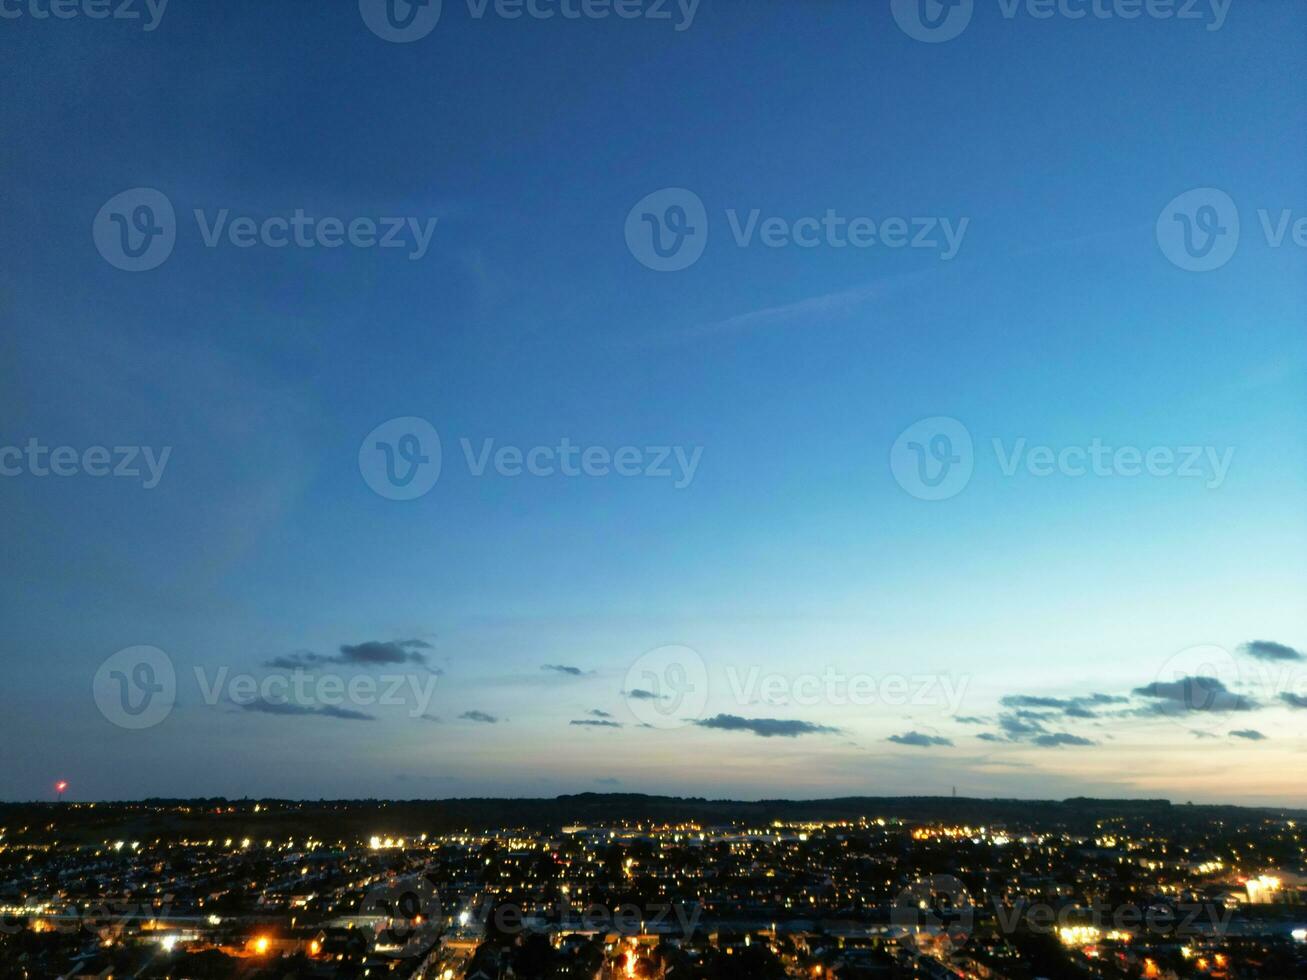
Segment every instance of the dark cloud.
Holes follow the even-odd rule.
[[[329,658],[307,651],[297,651],[290,654],[280,656],[266,662],[265,666],[278,669],[297,669],[329,662]]]
[[[374,716],[359,711],[333,706],[312,707],[289,702],[278,702],[263,700],[255,700],[248,702],[235,702],[242,710],[282,716],[319,716],[350,720],[375,720]]]
[[[1267,740],[1267,736],[1259,731],[1251,729],[1242,729],[1240,730],[1232,730],[1229,734],[1233,737],[1253,741]]]
[[[1031,720],[1028,712],[1002,713],[998,721],[999,727],[1011,738],[1015,739],[1027,736],[1043,733],[1046,729],[1037,721]]]
[[[914,730],[900,735],[890,735],[887,740],[898,744],[921,747],[952,746],[953,742],[949,738],[928,735]]]
[[[638,688],[627,691],[623,691],[624,696],[639,700],[666,700],[666,696],[659,695],[647,690]]]
[[[1005,707],[1021,709],[1037,708],[1060,712],[1069,717],[1086,719],[1097,717],[1097,708],[1129,702],[1127,698],[1099,693],[1092,693],[1088,695],[1065,698],[1017,694],[1003,697],[1000,702]],[[1049,717],[1045,715],[1037,717]]]
[[[423,720],[434,723],[441,723],[442,719],[438,716],[425,714],[420,716],[421,720]]]
[[[328,656],[307,651],[301,651],[278,657],[266,662],[267,667],[278,669],[301,669],[329,664],[338,665],[369,666],[411,663],[427,666],[426,655],[421,651],[432,649],[431,644],[419,639],[392,641],[368,641],[353,645],[341,645],[337,656]],[[432,673],[442,673],[437,669],[432,669]]]
[[[476,709],[464,712],[458,716],[460,719],[489,724],[497,724],[500,720],[498,717]]]
[[[1089,739],[1068,733],[1049,733],[1038,735],[1031,739],[1032,744],[1043,747],[1055,747],[1067,745],[1084,746],[1097,744]]]
[[[700,727],[731,731],[747,731],[761,737],[793,737],[809,734],[841,733],[839,729],[804,721],[763,718],[748,719],[730,714],[719,714],[711,718],[698,720],[693,723]]]
[[[986,722],[983,718],[974,716],[959,716],[955,719],[958,723],[967,724],[985,724]]]
[[[413,663],[426,665],[426,655],[420,651],[432,649],[431,644],[418,639],[395,641],[369,641],[355,645],[341,645],[339,662],[347,664],[360,664],[367,665]]]
[[[1299,708],[1307,708],[1307,697],[1290,692],[1281,692],[1279,696],[1281,700],[1292,707]]]
[[[1175,681],[1155,681],[1145,686],[1134,689],[1133,693],[1139,696],[1155,699],[1156,703],[1149,708],[1151,712],[1164,714],[1184,712],[1207,711],[1219,712],[1250,711],[1259,706],[1251,699],[1228,690],[1220,680],[1205,676],[1187,676]]]
[[[989,733],[978,736],[988,741],[1022,742],[1042,747],[1054,747],[1066,745],[1096,745],[1092,740],[1066,732],[1050,732],[1042,722],[1056,716],[1056,712],[1035,712],[1024,709],[1000,714],[998,721],[1002,733],[994,734]],[[1107,697],[1097,695],[1093,697]]]
[[[621,785],[621,780],[614,777],[601,777],[595,779],[595,784],[606,785]]]
[[[573,720],[568,723],[574,726],[583,726],[609,728],[620,728],[625,727],[620,723],[606,720],[590,719]]]
[[[592,709],[587,712],[590,716],[600,718],[609,718],[613,717],[610,713],[600,709]]]
[[[1289,646],[1277,642],[1262,640],[1255,640],[1242,645],[1240,649],[1246,654],[1257,659],[1272,661],[1300,661],[1307,660],[1307,655]]]
[[[558,664],[545,664],[540,668],[543,670],[565,675],[570,676],[583,676],[585,672],[581,669],[574,666]]]

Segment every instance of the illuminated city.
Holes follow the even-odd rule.
[[[590,794],[558,800],[298,803],[274,800],[5,806],[0,852],[4,930],[0,935],[1,977],[260,977],[532,978],[981,978],[1289,978],[1307,972],[1307,837],[1296,815],[1234,808],[1081,800],[1059,804],[907,799],[751,804]],[[513,814],[520,826],[452,826],[460,820],[491,820]],[[585,819],[567,825],[552,823],[565,810]]]

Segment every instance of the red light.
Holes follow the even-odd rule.
[[[58,781],[55,786],[56,790],[61,793],[65,791],[68,785],[66,781]]]

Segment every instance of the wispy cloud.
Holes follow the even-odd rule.
[[[568,723],[573,726],[582,726],[602,728],[610,728],[619,729],[623,727],[623,724],[607,720],[591,719],[584,719],[580,720],[573,720]]]
[[[458,716],[460,719],[487,724],[495,724],[499,723],[501,719],[496,716],[480,710],[473,709],[462,713]]]
[[[749,719],[730,714],[719,714],[710,718],[697,720],[693,723],[700,727],[720,730],[749,732],[760,737],[795,737],[808,734],[841,734],[841,729],[799,720],[788,720],[769,718],[759,718]]]
[[[279,669],[299,669],[324,665],[378,666],[411,663],[427,666],[426,655],[423,651],[432,649],[431,643],[418,639],[391,641],[368,641],[358,644],[344,644],[339,647],[339,653],[331,656],[304,651],[278,657],[267,662],[266,666]]]
[[[1030,740],[1032,744],[1042,747],[1057,747],[1069,745],[1074,746],[1087,746],[1096,744],[1090,739],[1064,732],[1042,734],[1035,736]]]
[[[233,702],[242,710],[273,715],[292,717],[318,716],[349,720],[375,720],[374,716],[363,712],[331,705],[309,706],[289,702],[254,700],[247,702]]]
[[[1266,740],[1268,737],[1261,732],[1253,729],[1242,729],[1238,730],[1232,730],[1229,734],[1233,737],[1253,741],[1259,741]]]
[[[543,664],[541,669],[547,671],[563,675],[576,677],[583,676],[587,673],[578,667],[568,665],[556,664]]]
[[[920,747],[952,746],[953,742],[948,738],[926,734],[913,730],[900,735],[896,734],[888,737],[888,741],[904,745]]]

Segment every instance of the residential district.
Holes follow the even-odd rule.
[[[478,810],[385,802],[173,801],[7,805],[0,816],[0,978],[384,978],[430,980],[521,978],[941,978],[1307,978],[1307,838],[1300,820],[1275,811],[1094,802],[988,808],[981,802],[908,806],[902,801],[839,801],[823,819],[816,806],[711,809],[710,805],[649,806],[646,818],[629,799],[607,820],[602,796],[577,805],[575,823],[555,822],[561,800],[544,815],[504,800]],[[505,825],[474,826],[491,813]]]

